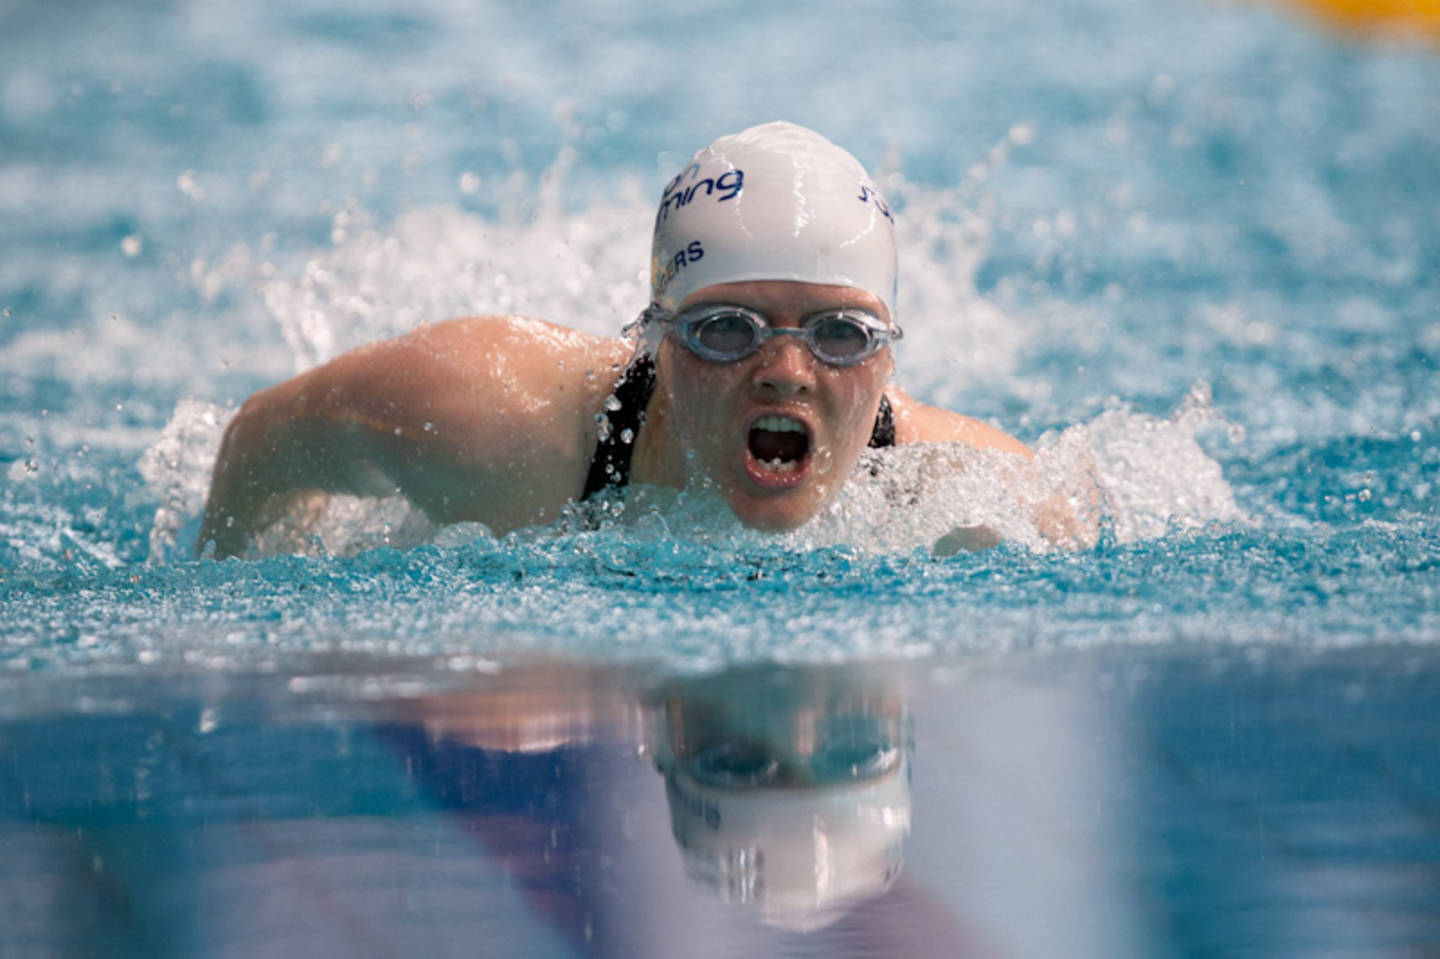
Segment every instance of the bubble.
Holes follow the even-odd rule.
[[[178,176],[176,183],[178,189],[189,198],[197,202],[203,200],[206,193],[200,185],[196,171],[192,170],[186,170]]]

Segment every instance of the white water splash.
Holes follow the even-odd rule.
[[[452,207],[414,209],[383,228],[355,203],[335,216],[330,247],[310,258],[297,275],[277,277],[268,263],[251,277],[302,371],[363,343],[404,333],[420,324],[463,314],[512,313],[554,320],[587,332],[612,336],[646,299],[650,205],[636,181],[626,181],[613,198],[574,214],[560,211],[558,185],[574,158],[567,148],[543,177],[538,214],[491,219]],[[1056,543],[1073,547],[1093,543],[1101,523],[1122,543],[1243,517],[1217,463],[1200,448],[1196,433],[1214,418],[1206,389],[1195,391],[1167,420],[1116,408],[1041,442],[1035,462],[943,444],[922,444],[868,456],[842,498],[792,539],[797,548],[842,544],[886,552],[924,548],[946,553],[1003,540],[1042,550]],[[1012,374],[1027,330],[976,291],[975,277],[989,250],[992,213],[971,208],[975,185],[1031,134],[1020,124],[954,189],[919,188],[893,170],[883,180],[904,207],[898,221],[904,280],[900,305],[910,351],[900,356],[901,375],[914,395],[941,406],[958,406],[959,383],[995,382],[1021,396],[1032,392]],[[431,540],[461,541],[484,531],[441,532],[401,497],[378,501],[336,496],[306,498],[255,543],[257,551],[346,555],[380,545],[403,546]],[[167,556],[199,513],[226,412],[186,400],[141,468],[160,504],[151,536],[151,557]],[[628,523],[660,522],[666,531],[708,529],[703,535],[746,535],[702,494],[629,510]]]
[[[809,525],[778,540],[797,550],[840,546],[878,554],[927,550],[943,556],[1006,542],[1037,550],[1090,547],[1104,528],[1115,543],[1133,543],[1218,523],[1246,521],[1216,461],[1200,446],[1199,433],[1217,421],[1204,387],[1197,387],[1168,419],[1116,409],[1070,428],[1041,445],[1035,460],[953,444],[916,444],[867,453],[839,498]],[[430,542],[453,547],[491,534],[481,523],[439,527],[401,496],[376,499],[318,494],[298,500],[285,517],[256,537],[250,556],[284,553],[344,556],[383,546],[403,548]],[[210,405],[191,402],[173,420],[160,444],[147,453],[142,470],[162,500],[151,535],[152,559],[172,555],[181,529],[194,533],[222,423]],[[642,540],[669,539],[740,549],[776,538],[742,528],[715,494],[700,489],[686,493],[636,488],[624,509],[606,511],[607,525]]]
[[[189,529],[192,538],[208,492],[211,470],[217,455],[224,427],[232,413],[221,406],[191,398],[181,400],[158,441],[141,455],[138,468],[151,493],[159,501],[149,536],[149,556],[152,562],[162,562],[175,555],[178,547],[188,547],[189,543],[182,543],[182,530]]]
[[[1105,498],[1107,512],[1118,543],[1157,538],[1171,532],[1192,530],[1213,522],[1232,523],[1247,520],[1217,462],[1199,444],[1198,433],[1213,425],[1224,425],[1212,407],[1209,389],[1202,383],[1194,387],[1170,417],[1164,419],[1122,410],[1107,411],[1085,425],[1065,431],[1052,449],[1060,450],[1068,444],[1087,446],[1093,454],[1097,480]]]
[[[492,220],[451,207],[429,207],[406,212],[385,230],[376,226],[365,211],[355,206],[336,215],[335,247],[309,260],[300,277],[275,279],[263,283],[264,300],[294,352],[298,372],[364,343],[401,334],[421,324],[463,315],[516,314],[545,319],[598,335],[615,335],[648,300],[648,234],[652,213],[636,182],[626,181],[619,192],[620,204],[604,203],[579,214],[561,214],[554,199],[544,203],[535,220]]]
[[[1042,443],[1034,460],[952,444],[917,444],[869,454],[836,504],[795,537],[803,545],[850,545],[887,553],[929,548],[941,556],[1006,541],[1037,550],[1091,547],[1103,528],[1116,543],[1129,543],[1218,523],[1240,522],[1245,519],[1217,463],[1199,444],[1198,433],[1217,420],[1204,387],[1197,387],[1167,419],[1114,409]]]

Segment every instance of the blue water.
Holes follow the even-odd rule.
[[[1001,662],[1037,697],[1072,687],[1129,733],[1159,723],[1174,734],[1111,767],[1114,787],[1075,786],[1084,802],[1125,796],[1142,827],[1105,875],[1149,898],[1088,940],[1092,952],[1204,954],[1250,946],[1274,955],[1316,952],[1345,894],[1216,891],[1276,848],[1221,842],[1234,824],[1178,826],[1187,803],[1351,839],[1283,849],[1325,863],[1341,891],[1378,855],[1409,877],[1435,874],[1435,690],[1440,594],[1440,55],[1417,42],[1357,40],[1270,5],[1124,0],[828,6],[822,17],[749,2],[670,8],[624,4],[367,3],[13,4],[0,8],[0,762],[8,830],[140,816],[134,788],[99,797],[102,766],[85,742],[136,769],[135,739],[163,718],[236,702],[236,788],[258,804],[235,820],[273,825],[270,801],[342,824],[359,809],[409,823],[398,799],[358,800],[377,767],[341,759],[284,791],[260,760],[296,690],[320,681],[342,725],[381,723],[370,707],[469,687],[489,697],[491,673],[536,657],[637,671],[633,684],[763,662],[912,662],[949,676]],[[464,312],[515,311],[612,333],[643,304],[651,203],[679,162],[717,134],[778,117],[815,126],[873,169],[901,216],[900,379],[917,397],[990,420],[1042,450],[1043,482],[1065,488],[1093,464],[1103,495],[1101,544],[1078,553],[1048,549],[978,463],[960,480],[907,460],[900,473],[927,490],[917,515],[898,515],[866,484],[814,529],[777,541],[701,521],[684,507],[598,531],[534,530],[500,541],[475,530],[433,530],[402,503],[336,502],[319,527],[290,532],[296,554],[217,562],[195,555],[193,539],[218,430],[245,395],[356,344]],[[917,695],[938,718],[917,730],[916,781],[951,799],[966,775],[946,760],[950,731],[980,715],[1001,731],[1009,714],[949,702],[946,684],[926,678]],[[1346,925],[1341,948],[1423,951],[1436,943],[1434,878],[1372,893],[1409,923]],[[978,517],[1008,532],[1008,542],[986,553],[934,556],[930,544],[950,526]],[[40,922],[23,939],[39,954],[80,951],[120,921],[97,905],[80,940]],[[120,950],[190,952],[212,932],[168,933],[166,900]],[[1353,832],[1377,803],[1432,824],[1393,840]],[[68,757],[52,806],[26,805],[40,773],[4,755]],[[222,785],[178,778],[155,794],[179,822]],[[336,756],[329,719],[304,714],[297,762]],[[1285,921],[1207,940],[1206,923],[1255,908]],[[972,906],[1014,933],[1027,915],[1019,893]],[[916,876],[953,910],[963,909],[938,852]],[[1118,707],[1093,674],[1132,676],[1161,677]],[[1235,746],[1235,708],[1219,711],[1204,689],[1255,718],[1256,752]],[[1346,704],[1357,707],[1359,746],[1327,756]],[[1048,939],[1001,938],[1022,955],[1046,954]],[[1285,744],[1337,776],[1313,780]],[[1008,876],[997,857],[965,868]]]

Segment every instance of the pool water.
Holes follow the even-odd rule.
[[[255,3],[232,9],[177,2],[0,9],[0,896],[0,954],[386,954],[396,951],[667,955],[701,928],[716,952],[917,954],[939,942],[1008,955],[1417,954],[1440,948],[1436,673],[1440,651],[1440,64],[1432,35],[1343,33],[1288,6],[1135,0],[829,6],[823,18],[748,2],[691,6]],[[402,501],[333,500],[318,522],[277,528],[252,559],[215,562],[194,548],[208,472],[224,423],[247,394],[361,343],[458,314],[514,311],[611,334],[643,305],[653,200],[687,155],[719,133],[779,117],[815,126],[870,166],[898,213],[901,259],[899,378],[916,397],[993,421],[1041,452],[1032,471],[942,448],[898,450],[810,527],[781,538],[737,530],[701,495],[625,504],[614,520],[492,537],[478,527],[435,528]],[[758,682],[813,720],[812,689],[860,684],[889,684],[841,701],[892,731],[905,773],[866,793],[890,827],[865,867],[839,870],[830,889],[869,890],[777,916],[783,858],[772,846],[769,874],[686,833],[687,790],[659,770],[674,700]],[[1101,541],[1079,552],[1051,548],[1030,524],[1025,498],[1097,488]],[[981,522],[1005,534],[997,549],[950,555],[945,534]],[[788,713],[744,736],[783,751],[808,741]],[[852,781],[826,809],[868,816]]]

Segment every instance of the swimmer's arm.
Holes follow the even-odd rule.
[[[902,390],[892,388],[886,391],[894,410],[897,443],[931,442],[962,443],[976,449],[991,450],[1015,454],[1030,464],[1036,456],[1027,445],[1001,430],[982,421],[951,411],[917,402]],[[1057,492],[1032,506],[1031,518],[1041,535],[1054,545],[1069,549],[1092,548],[1098,540],[1098,525],[1093,494],[1086,493],[1084,502]],[[998,543],[998,536],[986,527],[952,531],[936,546],[949,552],[989,548]]]
[[[217,557],[243,552],[252,537],[286,513],[301,498],[316,491],[362,495],[404,494],[435,522],[478,521],[499,532],[555,518],[564,503],[578,494],[594,436],[587,414],[591,391],[603,396],[624,356],[622,346],[534,321],[492,317],[458,320],[421,328],[405,336],[364,347],[250,398],[229,425],[217,457],[199,543],[215,542]]]
[[[977,419],[916,401],[902,390],[892,387],[886,390],[894,413],[897,443],[935,442],[946,443],[962,443],[976,449],[994,450],[1019,455],[1027,461],[1033,460],[1035,455],[1031,449],[1019,440],[997,428]]]

